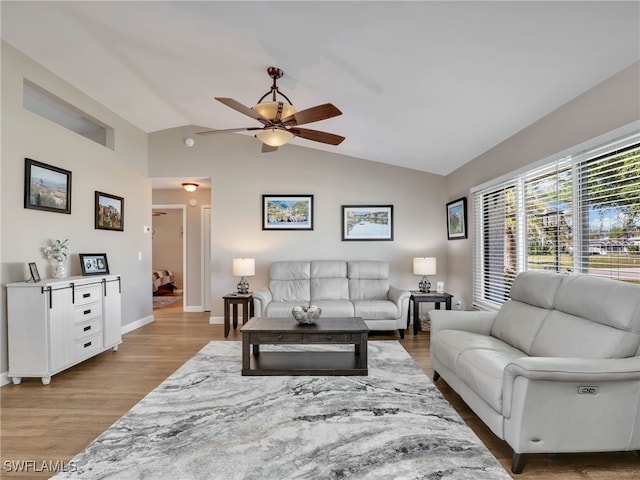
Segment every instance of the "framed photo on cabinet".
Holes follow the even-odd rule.
[[[82,274],[84,276],[92,275],[109,274],[109,269],[106,253],[83,254],[79,254]]]

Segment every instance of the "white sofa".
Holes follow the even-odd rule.
[[[544,453],[626,451],[640,450],[640,286],[586,275],[568,275],[531,270],[517,275],[511,290],[511,297],[498,312],[460,311],[431,311],[431,356],[435,382],[441,376],[498,437],[506,441],[513,449],[512,472],[521,473],[527,453]]]
[[[399,330],[402,339],[406,328],[406,315],[410,293],[390,285],[388,263],[380,261],[343,261],[322,260],[318,261],[285,261],[275,262],[270,265],[270,278],[269,287],[261,289],[253,293],[255,317],[291,317],[293,306],[314,304],[322,309],[322,317],[362,317],[370,330],[381,331]]]

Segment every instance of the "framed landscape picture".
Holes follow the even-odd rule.
[[[447,226],[448,240],[459,239],[463,239],[467,238],[467,230],[466,225],[467,221],[466,214],[466,196],[446,204]]]
[[[27,158],[25,160],[24,208],[35,209],[53,212],[71,214],[71,172],[63,169]]]
[[[124,201],[123,197],[116,196],[101,192],[95,191],[95,228],[100,229],[122,231],[124,230]]]
[[[104,253],[92,254],[79,254],[80,261],[82,274],[83,276],[105,274],[109,274],[109,269],[106,254]]]
[[[262,230],[313,230],[313,195],[262,195]]]
[[[393,241],[393,205],[352,206],[350,205],[342,205],[342,241]]]

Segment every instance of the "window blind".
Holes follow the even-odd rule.
[[[509,298],[511,284],[518,272],[536,269],[572,273],[576,272],[640,283],[640,132],[589,150],[560,158],[523,172],[505,177],[472,192],[474,218],[473,305],[481,309],[496,309]]]

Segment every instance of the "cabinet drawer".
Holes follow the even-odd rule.
[[[74,308],[74,323],[84,322],[85,321],[96,318],[102,318],[102,302],[95,302],[93,303],[84,305]]]
[[[85,338],[76,342],[75,345],[75,354],[76,360],[89,357],[94,355],[98,353],[102,350],[102,336],[99,334],[93,336]]]
[[[309,343],[353,343],[354,341],[352,334],[334,333],[328,333],[326,334],[319,334],[307,335],[306,340]]]
[[[82,323],[78,323],[74,325],[74,340],[77,341],[92,336],[101,332],[102,320],[101,318],[93,318],[95,319]]]
[[[84,305],[98,301],[102,298],[102,287],[99,283],[94,285],[76,287],[74,295],[74,305],[79,306]]]
[[[257,343],[302,343],[302,334],[286,333],[256,333],[250,338]]]

